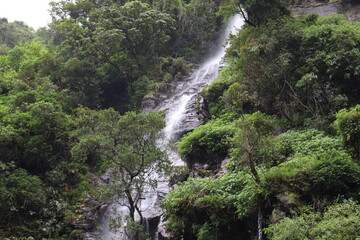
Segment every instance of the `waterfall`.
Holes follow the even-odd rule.
[[[163,131],[163,138],[157,143],[160,147],[166,150],[173,165],[180,166],[184,166],[185,164],[175,150],[167,147],[172,141],[177,141],[180,135],[195,128],[199,125],[203,123],[199,118],[197,109],[199,93],[210,83],[217,78],[220,67],[223,61],[226,49],[226,40],[230,33],[236,33],[235,31],[242,26],[243,20],[238,14],[230,18],[226,27],[219,38],[216,48],[210,53],[208,58],[187,78],[178,82],[171,95],[166,98],[157,106],[151,110],[156,111],[160,110],[165,112],[165,116],[166,126]],[[158,188],[155,191],[151,189],[145,191],[144,198],[141,202],[140,208],[145,219],[147,229],[150,225],[159,224],[163,214],[160,203],[165,194],[169,192],[168,180],[163,177],[159,176]],[[118,232],[114,233],[108,230],[109,226],[107,217],[105,217],[103,224],[105,229],[102,234],[101,239],[108,240],[117,239],[122,240],[127,239],[124,230],[120,228]],[[124,217],[128,211],[126,207],[118,206],[114,205],[115,210],[109,210],[108,215],[114,215],[114,212],[119,213],[121,217]],[[122,220],[121,224],[125,224],[124,218]],[[152,239],[158,239],[155,235]]]
[[[166,112],[165,120],[166,122],[166,126],[163,132],[163,137],[158,144],[164,147],[168,142],[177,141],[180,135],[193,129],[203,123],[197,114],[198,97],[200,92],[210,83],[217,78],[220,67],[223,62],[223,58],[225,54],[226,49],[229,45],[226,41],[230,34],[230,33],[235,34],[237,29],[243,25],[243,20],[238,14],[230,18],[218,41],[215,49],[210,53],[208,58],[191,74],[191,76],[182,81],[179,81],[172,93],[170,97],[161,102],[154,110],[161,110]],[[175,150],[169,149],[167,151],[170,159],[174,165],[184,165],[184,163],[176,152]]]

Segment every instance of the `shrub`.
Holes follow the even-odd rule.
[[[314,130],[306,131],[291,131],[279,136],[280,143],[283,147],[283,151],[288,157],[287,161],[269,170],[264,177],[269,188],[276,192],[285,190],[298,193],[308,200],[313,200],[316,198],[329,198],[334,200],[337,196],[342,195],[348,197],[356,196],[356,192],[360,190],[360,166],[354,162],[350,155],[342,148],[340,140],[336,138],[326,136],[321,132]]]
[[[230,173],[216,179],[208,178],[201,178],[189,179],[167,195],[163,203],[168,218],[167,227],[175,236],[181,238],[183,234],[190,233],[197,239],[239,239],[233,234],[239,232],[239,220],[237,216],[236,209],[238,198],[237,194],[242,190],[247,183],[248,174],[243,172]]]
[[[270,240],[292,240],[315,239],[354,240],[359,238],[360,226],[359,224],[360,220],[360,205],[353,202],[337,204],[328,208],[326,212],[322,214],[317,212],[304,213],[297,217],[292,219],[285,219],[275,224],[269,226],[265,231]]]
[[[212,121],[197,128],[193,131],[185,135],[179,143],[178,147],[180,155],[186,160],[189,165],[193,165],[195,162],[204,163],[215,164],[217,163],[228,155],[228,151],[230,147],[230,140],[233,136],[235,131],[235,127],[233,123],[224,122],[223,120],[219,119],[220,120]]]
[[[219,78],[211,83],[202,93],[207,104],[208,104],[209,112],[212,117],[217,117],[223,114],[225,109],[223,97],[223,93],[230,87],[231,83],[229,80],[223,78]]]
[[[336,120],[334,123],[334,125],[336,129],[341,136],[344,142],[347,146],[353,150],[357,158],[358,162],[360,162],[360,105],[358,105],[348,110],[344,109],[340,110],[336,115]]]

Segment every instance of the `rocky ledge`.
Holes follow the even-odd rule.
[[[335,1],[331,1],[305,0],[297,0],[294,5],[289,8],[295,16],[306,16],[315,13],[320,16],[324,16],[335,13],[342,14],[346,16],[349,21],[360,21],[360,2],[355,0],[341,1],[342,0]]]

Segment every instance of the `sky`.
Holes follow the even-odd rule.
[[[15,20],[22,21],[31,27],[33,27],[35,30],[46,25],[51,22],[51,18],[48,12],[49,7],[49,3],[55,0],[0,0],[0,17],[3,18],[3,17],[7,18],[9,22],[13,22]]]

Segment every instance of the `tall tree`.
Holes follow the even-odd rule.
[[[252,176],[258,185],[262,184],[258,171],[259,166],[265,166],[270,159],[266,152],[266,145],[271,141],[269,137],[273,131],[275,127],[275,123],[274,119],[266,115],[259,112],[256,112],[250,115],[243,115],[239,122],[239,128],[234,137],[234,142],[235,148],[233,151],[233,157],[239,161],[240,166],[244,166],[250,169]],[[263,203],[259,203],[258,208],[258,239],[261,240],[263,239],[263,225],[264,221],[263,216]]]
[[[114,66],[124,75],[130,77],[137,77],[153,67],[154,63],[160,55],[166,52],[166,45],[169,40],[174,29],[174,21],[169,15],[153,9],[147,4],[137,1],[133,1],[121,6],[114,4],[108,7],[103,7],[94,12],[91,19],[97,24],[97,28],[93,33],[92,49],[101,60]]]
[[[72,152],[74,158],[80,161],[95,161],[100,162],[107,167],[111,167],[112,178],[109,186],[105,188],[106,196],[114,200],[119,204],[128,208],[129,212],[129,220],[128,224],[135,222],[135,212],[139,215],[141,223],[143,221],[142,210],[139,205],[144,193],[144,189],[155,188],[157,185],[158,174],[164,173],[169,164],[166,154],[157,146],[156,141],[159,136],[159,132],[165,125],[161,113],[155,112],[149,114],[129,112],[122,116],[113,110],[94,111],[87,109],[78,109],[78,125],[79,129],[74,132],[79,138],[79,142],[73,147]]]
[[[12,48],[16,45],[24,42],[31,41],[33,38],[33,29],[28,26],[24,23],[20,21],[10,22],[5,18],[0,18],[0,53]]]

